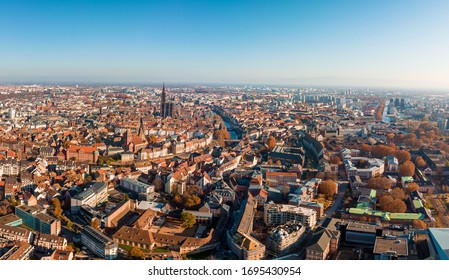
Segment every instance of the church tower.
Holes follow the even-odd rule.
[[[146,140],[144,127],[143,123],[143,119],[141,116],[140,120],[140,124],[138,132],[138,136],[143,140]]]

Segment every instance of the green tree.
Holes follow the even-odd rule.
[[[185,228],[190,228],[194,226],[196,222],[196,220],[193,214],[189,212],[184,212],[186,211],[182,212],[181,217],[182,224],[181,225]]]

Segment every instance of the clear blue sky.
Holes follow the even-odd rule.
[[[326,1],[243,1],[199,1],[98,1],[94,0],[78,1],[40,1],[0,0],[0,81],[147,82],[194,82],[339,85],[348,86],[395,86],[449,88],[449,1],[380,0]]]

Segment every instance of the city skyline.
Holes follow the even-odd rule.
[[[449,22],[447,15],[449,3],[442,1],[423,2],[419,1],[392,1],[361,2],[349,1],[327,2],[284,1],[280,3],[255,1],[197,2],[180,2],[138,1],[129,6],[123,1],[79,1],[75,3],[58,3],[54,1],[42,1],[37,4],[24,1],[0,4],[0,33],[3,39],[0,48],[0,82],[7,82],[152,83],[163,81],[174,83],[260,84],[296,86],[302,85],[321,86],[419,88],[449,89],[449,82],[446,77],[449,72],[448,35],[444,28]]]

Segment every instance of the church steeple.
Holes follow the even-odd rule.
[[[165,87],[165,83],[163,83],[163,87],[161,97],[161,102],[162,104],[166,103],[166,94]]]
[[[143,119],[141,116],[140,120],[140,124],[138,132],[138,136],[143,140],[145,140],[145,132],[143,123]]]

